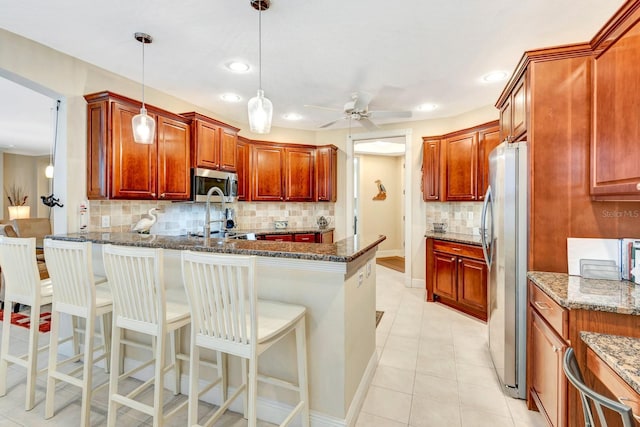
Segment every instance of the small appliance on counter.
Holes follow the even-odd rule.
[[[274,221],[274,225],[275,229],[286,229],[288,226],[288,221],[282,220],[277,220],[279,221]]]
[[[442,233],[446,232],[447,227],[447,223],[443,222],[434,222],[433,225],[433,231],[438,233]]]
[[[332,219],[321,216],[317,218],[317,224],[320,229],[326,229],[330,224]]]

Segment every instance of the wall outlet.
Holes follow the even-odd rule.
[[[359,287],[363,284],[364,278],[364,274],[361,270],[358,274],[358,287]]]
[[[468,212],[468,220],[473,220],[474,218],[474,213],[472,212]]]
[[[106,215],[102,215],[104,216],[101,216],[101,224],[102,228],[106,228],[110,227],[110,216]]]
[[[366,276],[367,278],[371,275],[371,271],[372,267],[371,265],[372,263],[370,260],[366,265]]]

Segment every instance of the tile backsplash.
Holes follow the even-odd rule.
[[[161,212],[157,213],[158,219],[151,230],[151,234],[174,235],[182,235],[191,232],[198,232],[202,231],[205,215],[205,203],[175,203],[164,201],[89,201],[89,231],[109,232],[127,232],[131,230],[132,226],[153,208],[162,208]],[[335,212],[333,203],[304,203],[262,202],[258,203],[246,202],[237,202],[226,206],[235,210],[235,217],[236,227],[242,229],[268,230],[274,228],[273,221],[278,220],[287,220],[289,228],[300,228],[315,227],[317,218],[321,215],[333,219]],[[222,205],[217,203],[211,203],[211,220],[223,219]],[[105,216],[109,217],[109,227],[102,227],[102,221]],[[212,230],[218,228],[220,223],[212,223]]]
[[[479,231],[483,202],[446,202],[442,203],[436,202],[431,203],[426,203],[426,222],[428,231],[433,229],[432,222],[443,222],[447,223],[447,231],[457,233],[466,234],[479,235]]]

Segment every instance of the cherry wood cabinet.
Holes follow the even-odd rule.
[[[477,200],[484,200],[485,195],[489,185],[489,155],[493,149],[497,147],[501,142],[499,125],[495,125],[479,131],[478,134],[478,160],[477,183]]]
[[[272,234],[274,235],[266,234],[268,235],[264,235],[264,240],[270,241],[283,242],[293,242],[294,240],[294,235],[292,234]]]
[[[141,104],[134,100],[109,92],[102,92],[84,96],[88,104],[87,125],[87,198],[92,199],[139,199],[189,200],[190,194],[190,135],[189,120],[181,116],[147,105],[148,114],[156,120],[156,141],[152,144],[138,144],[134,142],[131,125],[131,120],[139,111]]]
[[[596,54],[594,62],[593,112],[593,129],[591,145],[591,194],[597,200],[627,200],[640,201],[640,125],[637,119],[640,115],[640,104],[637,97],[640,92],[640,72],[638,65],[640,58],[640,23],[635,16],[635,23],[626,31],[615,31],[598,44],[606,47]]]
[[[251,158],[250,163],[252,184],[251,185],[251,201],[283,201],[285,196],[284,189],[284,148],[272,145],[256,144],[251,144]]]
[[[440,139],[435,139],[425,138],[423,145],[422,183],[422,192],[424,201],[435,201],[440,200],[440,146],[441,142]]]
[[[314,201],[315,193],[315,155],[316,149],[312,147],[304,147],[300,146],[294,147],[288,146],[284,148],[285,164],[284,179],[285,201],[308,202]]]
[[[426,275],[427,301],[439,301],[484,321],[487,321],[488,303],[487,270],[481,247],[472,245],[427,238],[427,268]]]
[[[447,201],[473,201],[477,200],[477,150],[478,146],[477,139],[477,132],[471,132],[471,133],[455,136],[444,140],[444,152],[446,160],[445,169],[445,192]]]
[[[317,201],[321,201],[336,202],[337,198],[337,147],[332,145],[320,146],[316,148],[316,161],[315,165],[316,177],[316,197]]]
[[[237,168],[237,133],[239,129],[235,128],[211,118],[195,112],[181,113],[181,115],[191,120],[191,129],[192,135],[191,146],[191,150],[193,154],[192,166],[196,167],[235,172]]]
[[[311,233],[289,233],[267,234],[257,234],[257,240],[281,241],[286,242],[295,242],[318,243],[333,243],[333,229],[328,231]]]
[[[325,232],[317,233],[316,235],[317,239],[316,240],[317,243],[333,243],[334,241],[333,235],[333,231],[323,231]]]
[[[527,103],[528,99],[527,95],[526,74],[523,74],[516,83],[513,89],[510,93],[498,107],[500,110],[500,141],[514,142],[524,140],[527,128]]]
[[[314,233],[298,233],[293,235],[294,239],[295,242],[299,242],[316,243],[316,234]]]
[[[249,188],[250,184],[249,164],[250,152],[250,148],[249,143],[246,139],[239,137],[237,143],[237,168],[236,172],[238,176],[238,201],[247,201],[251,200]]]

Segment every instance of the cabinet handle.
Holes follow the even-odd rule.
[[[551,309],[551,306],[547,303],[546,302],[534,301],[534,305],[540,310],[547,310]]]
[[[458,263],[462,263],[462,259],[460,259],[459,258]]]
[[[451,249],[454,251],[461,251],[461,249],[459,248],[452,247]]]
[[[156,197],[156,193],[151,193],[152,198],[153,197]]]
[[[637,183],[636,186],[636,190],[640,191],[640,183]]]
[[[558,353],[557,352],[561,349],[560,348],[555,346],[554,344],[552,347],[554,352]]]
[[[166,197],[166,193],[161,193],[160,196],[160,198],[165,198]]]
[[[452,262],[455,261],[455,257],[452,257],[451,260]]]

